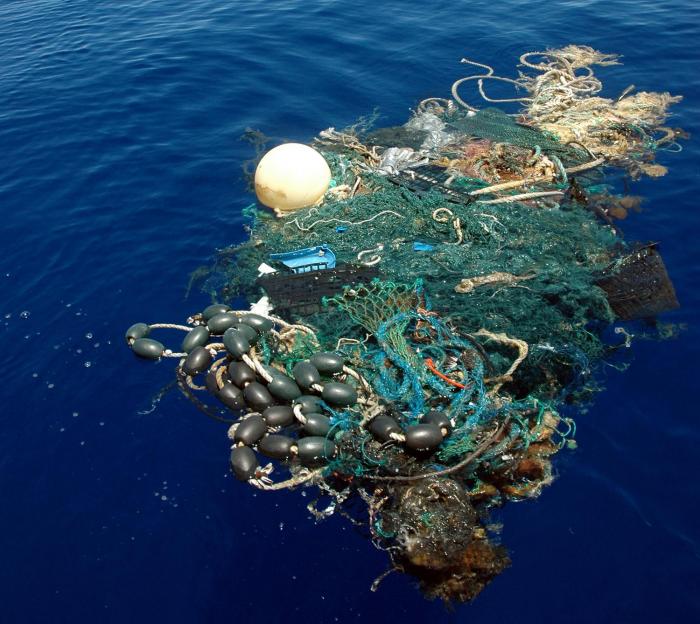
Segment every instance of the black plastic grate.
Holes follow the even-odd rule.
[[[605,291],[610,305],[615,314],[622,320],[628,320],[653,317],[660,313],[680,307],[674,288],[656,244],[651,244],[640,248],[616,263],[606,271],[606,275],[598,281],[597,285]]]
[[[445,195],[448,201],[464,204],[469,204],[475,201],[475,198],[469,195],[469,191],[457,188],[452,188],[446,185],[451,176],[444,168],[431,165],[428,165],[411,169],[401,170],[397,175],[388,176],[388,179],[397,185],[405,187],[420,197],[422,195],[432,191],[438,191]]]
[[[372,267],[349,265],[340,265],[333,269],[311,270],[294,273],[280,273],[265,275],[258,278],[257,282],[266,292],[274,306],[277,313],[283,316],[295,315],[302,316],[316,313],[321,310],[321,301],[323,297],[331,297],[342,292],[344,286],[368,282],[379,275],[378,268]],[[298,267],[297,272],[301,269],[307,267]]]

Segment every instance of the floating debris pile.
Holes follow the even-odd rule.
[[[149,359],[175,358],[179,387],[201,410],[230,424],[231,466],[237,477],[262,490],[315,486],[326,503],[309,506],[319,519],[341,507],[357,516],[357,499],[364,502],[363,522],[374,544],[389,554],[391,568],[415,575],[427,597],[469,601],[510,563],[489,520],[490,510],[506,502],[536,497],[552,480],[551,457],[566,445],[574,446],[575,423],[563,408],[586,400],[594,389],[593,366],[630,342],[626,331],[624,345],[608,343],[604,332],[615,321],[652,317],[679,304],[656,245],[626,243],[616,222],[639,204],[639,198],[614,195],[603,174],[612,165],[633,178],[662,172],[653,159],[657,150],[675,146],[682,133],[662,126],[669,105],[679,99],[666,94],[624,92],[616,101],[597,96],[602,87],[591,66],[616,64],[616,58],[578,45],[520,57],[525,70],[518,79],[498,78],[491,67],[466,60],[485,71],[456,81],[452,99],[425,99],[403,127],[322,131],[310,147],[295,145],[291,171],[309,161],[328,185],[320,154],[331,172],[330,186],[314,206],[299,207],[308,188],[319,194],[313,174],[301,188],[287,172],[271,174],[269,166],[257,195],[277,212],[253,209],[250,240],[222,254],[209,281],[216,299],[232,302],[239,295],[255,303],[250,310],[232,310],[228,304],[215,304],[189,318],[186,325],[136,324],[126,334],[133,352]],[[471,81],[489,103],[484,86],[491,79],[527,91],[517,116],[493,108],[478,110],[460,97],[460,86]],[[160,327],[187,331],[180,350],[171,351],[151,336]]]

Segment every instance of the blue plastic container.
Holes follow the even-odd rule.
[[[280,262],[289,268],[295,273],[303,273],[316,270],[331,269],[335,268],[336,264],[336,256],[329,246],[324,245],[281,253],[271,254],[269,258]]]

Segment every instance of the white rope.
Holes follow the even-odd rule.
[[[300,231],[305,232],[311,231],[315,226],[326,223],[338,223],[356,226],[371,222],[377,218],[386,214],[390,214],[399,218],[403,218],[403,215],[392,210],[383,210],[369,218],[359,221],[354,222],[354,221],[340,219],[336,218],[320,219],[307,226],[302,225],[298,220],[298,217],[289,222],[289,224],[295,224]]]
[[[322,474],[324,468],[320,468],[312,471],[303,468],[298,474],[291,478],[281,482],[273,483],[270,479],[266,477],[255,479],[249,479],[248,483],[261,490],[268,491],[272,491],[292,488],[303,483],[305,483]]]
[[[186,358],[188,355],[188,353],[178,352],[174,352],[169,349],[165,349],[162,355],[162,357],[174,358]]]
[[[248,366],[255,371],[264,379],[266,383],[270,383],[273,378],[270,374],[257,359],[254,353],[254,349],[250,349],[252,350],[247,354],[243,354],[240,359]]]
[[[147,326],[151,329],[176,329],[188,332],[194,328],[186,326],[177,324],[163,323],[156,323],[154,324],[150,324]]]
[[[305,415],[303,414],[302,410],[302,406],[303,405],[297,404],[293,406],[293,411],[294,415],[299,422],[303,425],[307,424],[307,419]]]
[[[361,251],[357,254],[357,260],[366,266],[372,266],[379,263],[382,258],[378,252],[382,252],[384,248],[384,244],[380,244],[374,248]],[[368,261],[363,260],[364,256],[368,254],[373,254]]]
[[[491,205],[500,204],[523,201],[526,200],[552,196],[562,196],[566,193],[562,191],[544,191],[542,192],[536,192],[513,195],[490,200],[480,201],[478,203],[486,205]]]

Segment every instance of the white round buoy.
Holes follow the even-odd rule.
[[[321,154],[310,146],[294,143],[289,143],[273,148],[260,160],[255,173],[255,189],[258,200],[263,204],[273,209],[280,216],[315,204],[321,200],[328,188],[331,177],[330,168]]]

